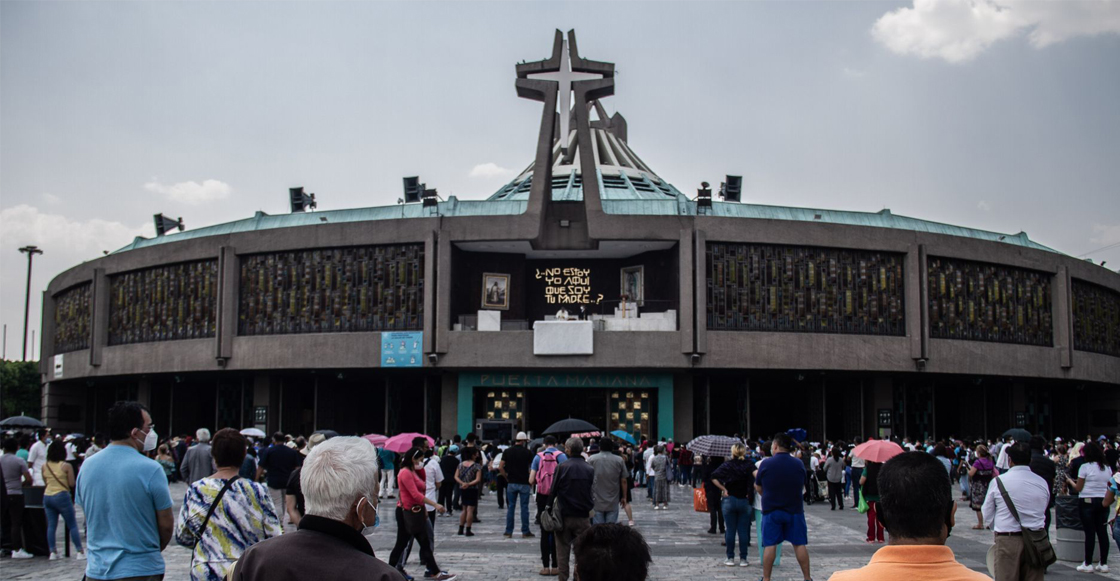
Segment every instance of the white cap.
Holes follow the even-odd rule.
[[[530,440],[528,436],[525,432],[521,431],[523,432],[518,432],[518,433],[515,438],[515,441],[525,441]]]

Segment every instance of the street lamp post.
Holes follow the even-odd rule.
[[[22,346],[22,360],[27,361],[27,340],[29,317],[29,310],[31,282],[33,256],[36,254],[43,254],[43,251],[33,245],[23,247],[19,248],[19,252],[28,254],[28,270],[26,290],[25,309],[25,316]]]

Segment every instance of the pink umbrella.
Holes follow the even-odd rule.
[[[379,447],[384,445],[389,438],[386,436],[379,434],[368,434],[362,437],[370,442],[375,446]]]
[[[901,454],[905,451],[898,444],[885,440],[871,440],[855,447],[852,452],[856,456],[866,461],[877,462],[882,463],[897,455]]]
[[[434,446],[434,439],[424,434],[414,433],[403,433],[388,439],[384,444],[384,448],[397,453],[403,453],[412,447],[412,440],[417,437],[422,437],[426,439],[430,446]]]

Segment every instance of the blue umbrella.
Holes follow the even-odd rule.
[[[787,434],[797,442],[802,442],[806,440],[808,436],[806,430],[801,428],[795,428],[787,431]]]
[[[637,441],[632,435],[623,430],[617,430],[612,432],[611,431],[611,435],[626,441],[634,445],[637,445]]]

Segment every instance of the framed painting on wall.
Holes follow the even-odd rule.
[[[644,267],[643,265],[620,268],[620,283],[621,293],[627,295],[630,301],[640,306],[644,306]]]
[[[508,291],[509,279],[509,274],[487,273],[483,273],[482,306],[483,309],[493,309],[508,310],[509,306],[509,295]]]

